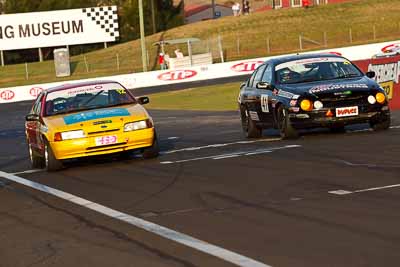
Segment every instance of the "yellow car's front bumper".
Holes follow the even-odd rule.
[[[155,131],[153,127],[146,129],[128,132],[118,132],[103,135],[113,135],[117,137],[117,142],[113,144],[97,146],[95,140],[97,137],[101,137],[101,135],[92,136],[84,138],[52,142],[51,141],[50,145],[55,156],[59,160],[76,158],[97,155],[101,155],[143,148],[152,146],[155,136]]]

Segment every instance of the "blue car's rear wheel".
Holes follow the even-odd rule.
[[[241,105],[240,108],[240,112],[242,125],[243,131],[246,137],[249,138],[260,138],[262,135],[262,128],[258,127],[254,121],[250,118],[248,111],[244,105]]]

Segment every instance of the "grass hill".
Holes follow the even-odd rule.
[[[308,50],[321,49],[325,47],[339,47],[366,43],[400,39],[400,0],[360,0],[338,4],[316,6],[308,9],[294,8],[267,11],[239,17],[227,17],[215,20],[211,20],[183,26],[150,36],[146,37],[149,64],[152,69],[157,68],[156,56],[159,52],[153,43],[162,39],[172,39],[190,37],[198,37],[203,41],[195,45],[193,49],[195,53],[212,51],[217,63],[219,59],[218,48],[216,40],[220,35],[226,60],[231,60],[256,57],[300,51],[299,46],[299,34],[308,39],[303,45],[303,51]],[[142,71],[140,46],[139,39],[131,42],[115,45],[108,48],[77,56],[71,58],[73,75],[67,79],[77,79]],[[53,60],[44,62],[28,64],[29,76],[27,80],[24,64],[0,67],[0,88],[19,85],[49,82],[63,80],[55,77]],[[167,47],[168,53],[172,55],[177,46]],[[185,53],[186,49],[183,45],[180,49]]]

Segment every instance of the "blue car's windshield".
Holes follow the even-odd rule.
[[[71,113],[79,111],[100,108],[136,103],[135,99],[127,91],[127,90],[117,83],[108,83],[106,84],[98,84],[94,85],[77,87],[63,90],[60,90],[48,93],[45,106],[45,116],[49,116],[61,114]]]
[[[289,84],[309,82],[357,77],[361,77],[363,74],[349,61],[343,58],[329,57],[322,57],[320,58],[312,58],[293,61],[283,63],[276,66],[276,80],[281,84]]]

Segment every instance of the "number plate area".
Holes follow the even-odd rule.
[[[109,136],[104,136],[95,138],[96,147],[97,146],[101,146],[113,144],[117,143],[117,136],[113,135]]]
[[[360,115],[359,114],[358,106],[352,106],[354,107],[350,107],[336,108],[336,117],[347,117]]]

